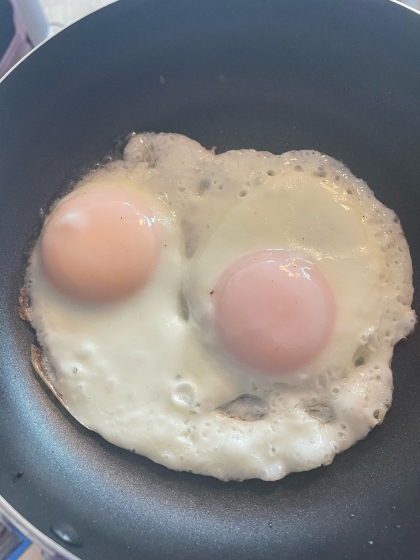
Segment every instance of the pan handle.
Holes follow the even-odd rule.
[[[25,26],[27,34],[31,43],[34,47],[38,45],[46,39],[53,35],[52,28],[48,21],[42,6],[40,0],[13,0],[12,4],[15,3],[18,7],[21,16]]]

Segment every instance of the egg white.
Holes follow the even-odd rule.
[[[411,259],[406,241],[395,214],[377,201],[365,183],[355,178],[343,164],[316,152],[289,152],[280,156],[251,150],[233,151],[217,155],[184,136],[172,134],[142,134],[133,137],[126,147],[123,161],[111,163],[82,180],[83,189],[129,184],[140,190],[156,215],[162,232],[162,254],[156,270],[147,286],[130,297],[111,305],[83,306],[58,294],[45,278],[39,260],[39,246],[34,249],[27,272],[27,287],[31,302],[29,316],[44,354],[50,379],[71,413],[82,423],[116,445],[133,450],[173,469],[215,476],[223,480],[257,478],[274,481],[293,471],[301,471],[331,462],[334,456],[365,436],[373,426],[381,422],[392,400],[392,373],[389,365],[395,344],[412,330],[416,319],[411,307],[413,293]],[[243,254],[256,250],[273,248],[298,251],[314,260],[333,289],[337,303],[337,320],[331,342],[316,360],[293,375],[268,378],[239,366],[221,347],[212,330],[212,288],[223,270]],[[260,404],[265,405],[261,420],[244,420]]]

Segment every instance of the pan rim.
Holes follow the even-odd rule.
[[[41,532],[41,536],[47,540],[50,541],[51,537],[51,528],[50,524],[47,523],[52,521],[50,520],[52,519],[46,519],[46,523],[44,528],[43,528]],[[15,498],[14,495],[9,494],[9,490],[8,489],[9,487],[6,488],[3,495],[9,499],[11,504],[17,504],[19,511],[25,511],[15,502]],[[41,526],[36,518],[32,514],[32,517],[28,516],[29,519],[32,519],[36,526]],[[8,470],[9,474],[9,476],[12,472],[16,472],[17,468],[13,471],[14,464],[13,462],[12,467],[12,468]],[[391,0],[394,4],[398,4],[404,7],[406,7],[397,0]],[[66,551],[66,555],[65,558],[67,558],[69,553],[67,552],[67,548],[65,543],[64,545]],[[1,507],[2,503],[0,501],[0,516],[1,518],[2,511]],[[396,10],[400,13],[401,16],[402,11],[397,8]],[[86,547],[88,544],[88,539],[86,539]],[[19,73],[22,69],[19,69],[18,71],[18,75]],[[20,468],[21,468],[20,464],[16,466]],[[47,48],[47,49],[51,47],[51,45],[50,44]],[[78,553],[83,556],[82,552]],[[55,539],[54,535],[51,539]],[[55,544],[55,540],[51,541]],[[26,481],[26,477],[25,476],[24,482]],[[24,522],[29,523],[25,520],[24,518]],[[391,204],[390,207],[394,207]],[[25,470],[25,475],[26,473],[26,468]],[[77,558],[75,557],[71,556],[73,557],[71,558]],[[22,466],[22,470],[24,470],[23,468]],[[28,524],[29,526],[30,528],[30,524]],[[408,14],[408,12],[405,13]],[[409,15],[408,18],[410,17]],[[26,516],[26,511],[25,514]]]

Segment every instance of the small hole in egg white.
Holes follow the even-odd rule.
[[[210,181],[208,179],[204,179],[202,180],[201,180],[199,185],[198,194],[202,195],[209,189],[210,185]]]
[[[317,170],[312,173],[312,175],[323,178],[327,177],[327,173],[325,169],[321,167],[320,166]]]
[[[380,410],[378,409],[373,412],[373,417],[378,420],[380,417]]]
[[[335,419],[334,411],[329,407],[321,404],[306,408],[305,410],[309,415],[323,424],[327,424]]]

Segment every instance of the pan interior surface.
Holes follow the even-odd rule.
[[[394,363],[395,400],[383,424],[329,466],[288,476],[275,484],[256,480],[227,484],[208,477],[175,472],[112,445],[80,426],[46,390],[31,368],[29,357],[33,334],[17,315],[18,292],[22,281],[22,253],[41,208],[45,208],[58,187],[86,162],[95,162],[112,147],[113,140],[132,131],[178,132],[219,150],[251,148],[279,153],[293,149],[316,149],[346,163],[355,175],[364,179],[382,202],[397,212],[406,233],[413,260],[415,289],[419,286],[420,260],[420,157],[420,16],[386,0],[283,0],[147,1],[125,0],[101,10],[66,29],[34,52],[0,84],[0,176],[1,180],[0,259],[0,493],[35,526],[52,538],[51,525],[71,524],[84,543],[76,549],[66,545],[84,560],[125,558],[182,559],[204,558],[221,559],[391,559],[417,560],[420,543],[420,501],[419,497],[420,425],[419,329],[396,348]],[[413,307],[419,312],[420,291],[416,290]]]

